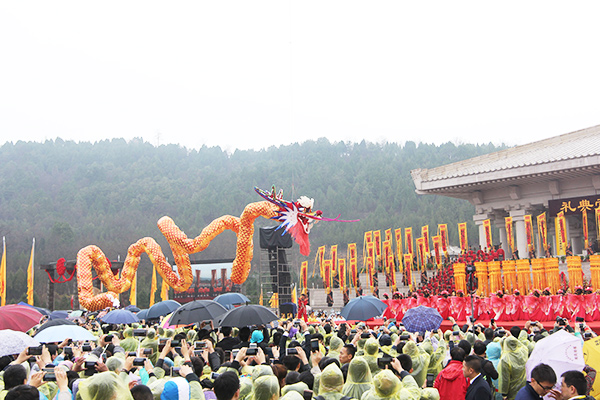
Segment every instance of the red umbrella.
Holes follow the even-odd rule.
[[[13,305],[0,306],[0,329],[10,329],[25,332],[37,324],[38,324],[42,316],[42,314],[35,309],[27,306]]]

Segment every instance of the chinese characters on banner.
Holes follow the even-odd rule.
[[[487,249],[490,249],[492,244],[492,238],[491,223],[490,219],[483,220],[483,224],[485,235]]]
[[[513,219],[510,215],[509,217],[505,217],[505,224],[507,239],[510,249],[511,253],[515,252],[514,251],[514,244],[513,223]],[[528,244],[529,246],[529,242],[528,240]]]
[[[459,238],[461,250],[463,253],[467,251],[468,251],[468,245],[467,228],[467,224],[466,222],[464,223],[458,223]]]
[[[532,216],[528,214],[529,215],[524,215],[524,219],[526,234],[528,248],[531,252],[535,251],[535,245],[533,239],[533,233]]]

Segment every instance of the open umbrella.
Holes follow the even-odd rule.
[[[17,304],[33,308],[40,312],[43,315],[47,315],[49,316],[51,312],[48,309],[31,305],[22,301]]]
[[[157,319],[162,316],[164,316],[174,311],[182,305],[176,301],[172,300],[165,300],[167,301],[162,301],[155,304],[149,308],[145,319]]]
[[[29,347],[35,347],[39,346],[39,342],[23,332],[15,331],[8,329],[0,330],[0,357],[16,354],[20,354],[23,350]]]
[[[600,365],[600,337],[596,337],[591,339],[584,342],[583,349],[584,360],[586,364],[592,366],[596,365]],[[596,398],[599,398],[600,390],[600,379],[594,380],[594,383],[590,395]]]
[[[238,327],[250,326],[260,324],[266,324],[279,318],[269,309],[263,306],[257,305],[245,305],[233,309],[229,311],[221,317],[218,323],[219,326]]]
[[[0,329],[10,329],[25,332],[37,324],[38,324],[42,316],[42,314],[32,307],[16,305],[8,305],[0,307]]]
[[[70,319],[79,318],[77,317],[82,317],[85,312],[84,310],[75,310],[70,313],[68,318]]]
[[[125,307],[125,309],[131,311],[132,313],[136,313],[140,311],[140,308],[136,307],[138,306],[131,305],[129,305]]]
[[[224,306],[213,300],[197,300],[187,303],[175,310],[169,320],[169,325],[187,325],[208,320],[215,320],[227,312],[227,310]]]
[[[582,371],[585,365],[583,350],[581,339],[563,330],[559,330],[551,335],[536,342],[535,346],[526,364],[527,381],[530,379],[532,369],[540,363],[544,363],[550,366],[559,378],[565,371],[574,370]]]
[[[402,320],[405,328],[410,332],[418,332],[433,331],[439,329],[440,326],[443,319],[437,310],[433,308],[424,306],[418,306],[407,311]]]
[[[63,319],[59,319],[55,320],[52,320],[48,321],[40,326],[36,331],[35,333],[36,335],[40,333],[42,331],[48,328],[56,326],[68,325],[72,326],[76,326],[78,325],[74,322],[69,320]]]
[[[111,311],[101,318],[103,322],[113,324],[129,324],[139,322],[139,318],[129,310],[121,309],[117,309]]]
[[[61,319],[67,319],[68,317],[69,316],[67,311],[63,310],[54,310],[56,311],[52,311],[49,317],[50,320]]]
[[[137,316],[139,320],[146,320],[147,318],[148,309],[143,309],[136,313],[136,317]]]
[[[380,315],[384,312],[387,306],[383,301],[373,296],[361,296],[349,301],[347,305],[341,310],[341,315],[347,320],[356,320],[365,321]]]
[[[77,325],[61,325],[55,326],[48,327],[35,335],[34,339],[42,343],[62,342],[64,339],[69,338],[75,341],[79,341],[96,340],[97,338],[90,332],[84,328]]]
[[[229,310],[229,306],[241,305],[249,303],[250,301],[246,296],[240,293],[234,292],[222,294],[214,298],[214,300]]]

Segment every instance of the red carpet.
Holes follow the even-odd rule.
[[[497,322],[497,326],[504,327],[505,329],[509,329],[514,326],[519,326],[517,327],[523,328],[527,321],[509,321],[507,322]],[[382,319],[378,319],[374,320],[370,320],[365,322],[369,328],[373,328],[381,326],[384,323]],[[600,321],[595,321],[593,322],[586,323],[596,334],[600,335]],[[549,321],[547,322],[540,322],[543,326],[548,331],[552,330],[554,326],[554,322]],[[451,325],[450,321],[446,320],[441,323],[441,328],[443,331],[451,329]],[[487,327],[489,326],[490,320],[482,320],[480,321],[476,321],[476,323],[480,323]],[[360,321],[335,321],[339,325],[340,323],[347,322],[353,324]],[[457,321],[457,324],[462,327],[467,321]]]

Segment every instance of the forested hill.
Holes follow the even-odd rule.
[[[476,240],[472,217],[474,209],[468,202],[434,196],[416,196],[410,173],[411,169],[433,167],[500,150],[493,145],[458,145],[447,143],[439,146],[409,142],[402,146],[396,144],[350,143],[331,143],[325,139],[258,151],[239,151],[229,154],[217,147],[191,150],[175,145],[154,146],[137,138],[129,142],[121,139],[92,143],[75,143],[59,139],[42,143],[20,142],[4,144],[0,149],[0,235],[6,236],[8,273],[8,302],[25,299],[25,279],[32,238],[36,238],[36,265],[55,261],[59,258],[75,259],[78,249],[90,244],[98,245],[110,259],[124,258],[130,245],[146,235],[155,238],[163,248],[163,252],[172,260],[170,249],[155,224],[159,218],[168,214],[189,237],[195,237],[215,218],[225,214],[239,216],[246,204],[262,200],[253,190],[254,185],[268,190],[273,185],[284,190],[284,198],[296,200],[301,194],[314,198],[316,207],[332,218],[341,213],[343,219],[361,219],[357,223],[323,222],[315,226],[311,233],[311,263],[317,246],[339,244],[343,253],[348,242],[362,243],[363,233],[368,230],[411,226],[416,230],[426,223],[433,229],[439,223],[448,223],[451,242],[456,242],[456,222],[468,221],[471,225],[469,239]],[[207,250],[193,258],[233,258],[235,254],[235,235],[227,231],[216,239]],[[145,256],[140,267],[139,304],[148,303],[150,264]],[[45,305],[47,278],[36,270],[36,304]],[[57,286],[57,307],[65,307],[75,286],[74,282]],[[260,219],[254,227],[274,225],[272,221]],[[259,264],[256,256],[252,266]]]

